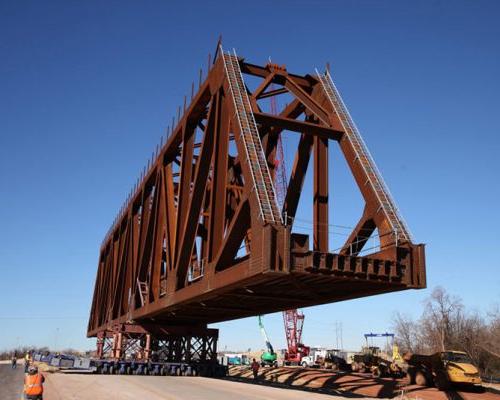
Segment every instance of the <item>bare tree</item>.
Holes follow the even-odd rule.
[[[406,315],[396,312],[393,317],[393,329],[395,333],[396,337],[395,339],[402,353],[410,352],[413,353],[419,352],[421,349],[419,344],[418,335],[418,327],[416,323],[410,316]]]
[[[442,287],[438,287],[433,290],[430,297],[425,301],[423,311],[419,320],[415,321],[410,317],[397,313],[393,317],[394,328],[396,335],[396,340],[403,352],[409,351],[414,353],[429,354],[440,351],[457,350],[467,352],[477,366],[488,376],[500,376],[500,311],[498,307],[489,313],[488,318],[484,318],[479,312],[467,312],[460,298],[450,295]]]
[[[424,332],[428,343],[431,348],[436,351],[444,351],[455,344],[457,335],[459,332],[459,327],[463,318],[463,304],[459,298],[450,296],[442,287],[436,287],[427,301],[421,323],[425,326],[426,330]]]

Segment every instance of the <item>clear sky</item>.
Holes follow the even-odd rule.
[[[467,306],[484,312],[500,300],[499,226],[500,82],[500,5],[495,1],[206,1],[199,2],[109,1],[68,2],[0,1],[0,349],[20,344],[89,348],[95,344],[84,338],[101,240],[125,197],[197,76],[221,33],[227,48],[234,48],[251,62],[265,63],[269,58],[296,73],[308,73],[330,61],[334,78],[417,241],[427,243],[428,289],[384,295],[305,309],[304,341],[311,345],[335,345],[335,322],[342,322],[344,346],[355,350],[362,342],[362,333],[391,330],[391,317],[396,310],[418,316],[423,300],[437,284],[462,297]],[[363,206],[338,151],[331,145],[331,215],[333,224],[353,225]],[[263,346],[255,317],[216,325],[221,329],[220,348],[259,348]],[[281,314],[265,316],[265,323],[275,347],[285,346]],[[306,221],[312,220],[307,198],[301,204],[298,217]],[[288,133],[284,148],[290,155],[295,139]],[[339,240],[334,230],[331,243]]]

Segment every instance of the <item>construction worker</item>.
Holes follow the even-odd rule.
[[[12,362],[11,367],[12,369],[16,369],[17,367],[17,356],[15,352],[12,357],[11,364]]]
[[[28,352],[27,352],[24,358],[24,372],[27,373],[28,373],[28,369],[30,364],[30,356]]]
[[[45,380],[44,376],[38,372],[38,368],[35,366],[29,366],[28,373],[25,377],[24,387],[24,391],[25,399],[32,400],[43,400],[43,383]]]
[[[258,370],[259,372],[260,364],[255,360],[257,359],[253,358],[253,363],[252,361],[251,368],[253,373],[254,379],[257,379],[258,377]]]

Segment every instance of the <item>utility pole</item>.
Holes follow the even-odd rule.
[[[57,326],[55,334],[54,348],[54,351],[57,351],[57,347],[58,337],[59,329]]]

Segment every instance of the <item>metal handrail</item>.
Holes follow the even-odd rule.
[[[246,91],[237,56],[233,48],[234,56],[230,53],[225,53],[220,45],[221,54],[226,74],[229,82],[229,86],[232,96],[238,122],[242,131],[243,142],[247,158],[250,164],[250,170],[253,182],[253,187],[255,190],[258,198],[260,215],[266,223],[269,215],[272,223],[282,222],[281,217],[278,211],[277,205],[272,203],[276,201],[276,195],[262,147],[260,140],[256,123]],[[265,201],[265,207],[261,204]],[[264,189],[262,194],[261,185]]]
[[[364,171],[381,207],[388,218],[388,221],[396,235],[401,234],[408,241],[413,241],[412,235],[397,206],[394,199],[362,137],[345,104],[328,71],[323,75],[316,70],[317,75],[332,105],[337,113],[345,118],[339,118],[349,140]],[[368,166],[364,164],[362,157],[366,160]],[[375,177],[376,182],[373,182],[371,174]],[[380,198],[382,194],[384,199]],[[358,147],[361,153],[358,151]],[[389,213],[392,213],[392,217]]]

